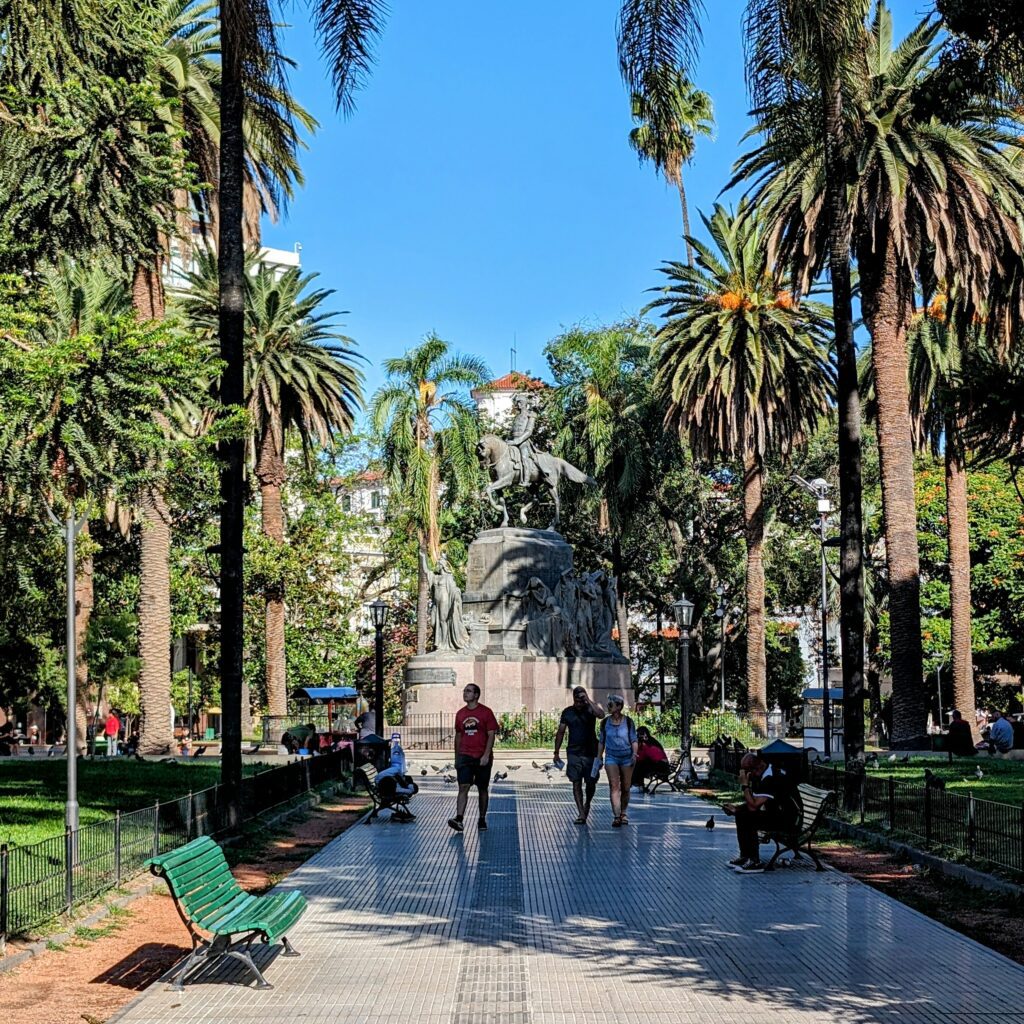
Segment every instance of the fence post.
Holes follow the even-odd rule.
[[[1024,805],[1022,805],[1020,812],[1019,828],[1020,842],[1020,864],[1018,865],[1018,869],[1024,869]]]
[[[969,791],[968,796],[968,819],[967,824],[968,852],[970,857],[973,858],[976,852],[976,844],[975,807],[973,793]]]
[[[932,796],[931,787],[926,784],[924,787],[924,805],[925,827],[925,845],[926,849],[930,848],[932,844]]]
[[[154,823],[153,846],[153,857],[159,856],[159,825],[160,803],[158,799],[154,806]]]
[[[70,914],[73,904],[73,861],[74,839],[73,830],[66,824],[64,849],[65,857],[65,912]]]
[[[305,792],[309,792],[311,789],[310,768],[309,764],[310,758],[303,759],[303,767],[305,783]]]
[[[114,862],[115,886],[119,886],[121,881],[121,813],[119,809],[115,810],[114,823]]]
[[[861,826],[865,823],[866,793],[866,772],[862,768],[860,773],[859,784],[859,818]]]
[[[8,931],[9,874],[9,845],[3,842],[0,846],[0,958],[6,954],[6,939]]]
[[[895,830],[895,788],[894,777],[890,775],[888,778],[888,804],[889,830]]]
[[[186,816],[186,843],[192,840],[193,815],[193,792],[190,788],[187,797],[188,802]]]

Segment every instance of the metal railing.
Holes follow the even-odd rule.
[[[243,778],[240,796],[241,818],[236,824],[228,820],[229,806],[220,785],[130,812],[117,812],[110,818],[24,846],[0,845],[0,956],[9,934],[17,934],[46,923],[139,874],[148,859],[203,835],[217,835],[326,783],[342,779],[342,765],[349,766],[350,753],[340,751],[298,761]]]

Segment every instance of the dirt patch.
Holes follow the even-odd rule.
[[[1015,961],[1024,965],[1024,919],[1019,901],[1009,896],[982,891],[950,878],[904,862],[895,854],[842,843],[832,843],[821,851],[822,859],[838,869]]]
[[[50,949],[0,977],[0,1001],[9,1017],[45,1024],[101,1024],[171,967],[192,945],[169,895],[162,890],[141,898],[90,928],[78,928],[74,938],[63,947]],[[285,824],[257,845],[244,845],[228,853],[237,862],[232,869],[242,886],[254,892],[270,888],[359,818],[363,805],[361,801],[336,798],[311,810],[303,819]]]

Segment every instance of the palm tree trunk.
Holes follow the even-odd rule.
[[[624,586],[624,562],[622,554],[621,539],[617,536],[612,545],[612,566],[617,589],[617,625],[619,633],[619,645],[622,655],[627,659],[631,659],[631,651],[628,630],[628,595]]]
[[[688,204],[681,169],[677,186],[680,199],[685,243],[687,258],[687,265],[692,267],[694,262],[693,257],[693,252],[690,239],[692,233],[688,208]]]
[[[89,704],[89,670],[87,656],[87,640],[94,604],[94,563],[92,554],[88,552],[89,542],[89,525],[86,521],[79,534],[78,544],[86,553],[77,558],[75,578],[75,620],[74,625],[76,652],[75,665],[76,704],[74,711],[76,728],[76,753],[85,753],[87,732]]]
[[[908,361],[905,336],[910,312],[910,286],[900,268],[891,236],[865,243],[860,258],[863,309],[872,340],[872,354],[878,414],[878,431],[891,627],[891,660],[893,679],[893,746],[904,749],[917,745],[926,734],[927,703],[923,682],[923,659],[920,617],[920,578],[916,514],[913,437],[909,408]]]
[[[141,501],[139,640],[141,666],[139,683],[141,714],[139,751],[143,754],[167,753],[174,741],[170,707],[171,699],[170,661],[171,635],[170,581],[169,574],[171,537],[170,515],[166,499],[157,487],[151,486],[144,490]]]
[[[155,255],[153,267],[142,262],[136,265],[133,279],[132,292],[133,307],[139,319],[144,321],[163,319],[165,315],[165,298],[160,269],[163,257]]]
[[[844,701],[843,705],[845,754],[848,765],[864,759],[864,606],[861,441],[861,413],[852,302],[850,226],[842,152],[837,143],[842,137],[843,112],[841,84],[838,79],[823,83],[823,94],[831,99],[826,105],[824,132],[826,171],[826,199],[829,215],[829,266],[832,289],[834,330],[837,355],[837,390],[840,532],[840,640]]]
[[[426,650],[429,620],[429,587],[427,577],[420,562],[418,573],[417,600],[417,654],[425,654]],[[419,550],[425,554],[429,551],[426,532],[421,529],[418,533],[418,540]]]
[[[767,676],[765,634],[765,578],[763,556],[764,528],[763,485],[763,468],[761,458],[756,452],[749,450],[744,453],[744,477],[743,490],[746,549],[747,676],[748,712],[755,728],[763,735],[766,725],[767,694],[766,689]]]
[[[962,448],[959,442],[959,425],[953,417],[948,417],[945,426],[945,466],[947,505],[948,552],[950,575],[951,633],[951,653],[954,705],[980,740],[975,715],[976,708],[971,635],[970,537],[969,532],[967,477]]]
[[[265,662],[268,715],[283,716],[287,714],[287,702],[284,587],[276,581],[265,589]],[[261,507],[262,529],[265,536],[280,546],[284,541],[284,513],[282,499],[282,489],[286,475],[285,464],[271,430],[266,430],[261,440],[259,457],[256,469],[261,489]]]
[[[221,378],[220,398],[224,414],[244,404],[244,261],[243,222],[244,144],[243,131],[244,97],[242,59],[246,48],[244,33],[250,19],[245,15],[243,0],[226,0],[221,6],[220,176],[218,201],[219,320],[221,355],[224,365]],[[240,816],[241,758],[241,715],[244,623],[243,558],[244,500],[244,440],[239,437],[219,443],[220,474],[221,622],[222,780],[228,799],[228,826],[236,824]]]

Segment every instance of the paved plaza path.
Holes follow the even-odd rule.
[[[493,787],[489,832],[478,834],[473,800],[462,836],[444,824],[454,808],[455,788],[431,778],[414,802],[417,822],[356,824],[287,878],[284,887],[303,889],[311,905],[291,937],[304,956],[287,960],[266,949],[259,959],[275,989],[263,992],[227,982],[242,977],[228,963],[179,994],[157,983],[115,1019],[120,1024],[323,1024],[704,1024],[787,1024],[799,1022],[1024,1022],[1024,968],[840,873],[796,866],[762,875],[739,877],[724,865],[735,852],[735,835],[727,818],[707,832],[708,803],[675,793],[636,798],[626,828],[612,830],[605,786],[601,785],[589,827],[574,826],[571,791],[564,781],[500,783]]]

